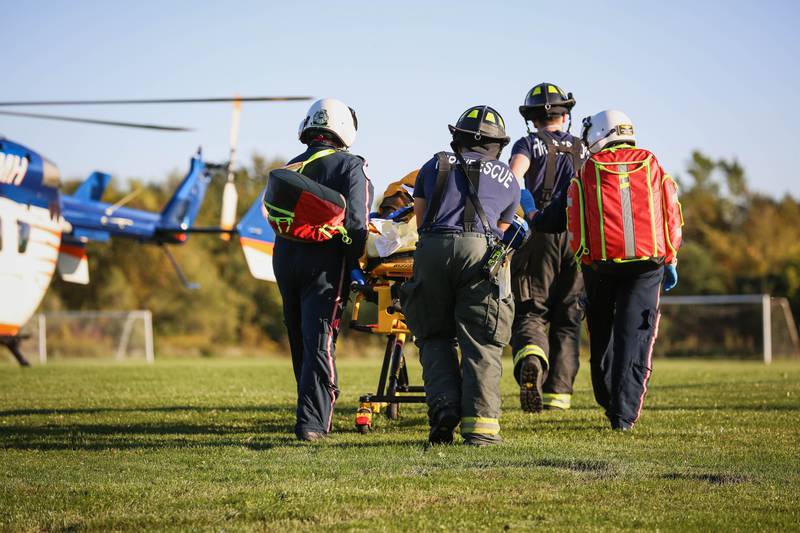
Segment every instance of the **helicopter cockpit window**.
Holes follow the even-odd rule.
[[[26,252],[28,245],[30,237],[30,225],[24,222],[18,221],[18,253],[23,254]]]

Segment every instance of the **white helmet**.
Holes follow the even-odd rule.
[[[298,136],[301,142],[307,142],[307,133],[314,130],[328,132],[334,134],[347,149],[355,142],[358,124],[355,111],[339,100],[330,98],[324,98],[311,105],[305,117],[299,125]]]
[[[632,144],[636,141],[632,122],[626,114],[617,110],[605,110],[594,115],[583,119],[582,139],[592,154],[599,152],[607,145],[612,142],[626,142]]]

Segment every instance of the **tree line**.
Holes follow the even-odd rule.
[[[275,351],[286,345],[279,291],[274,284],[252,279],[236,237],[227,242],[214,235],[191,235],[186,244],[170,248],[189,279],[201,288],[187,291],[181,284],[160,247],[123,239],[88,244],[91,284],[86,286],[65,283],[56,277],[43,304],[43,310],[115,310],[148,309],[152,311],[159,352],[215,354],[237,351]],[[695,150],[685,172],[677,175],[685,222],[683,247],[679,255],[680,284],[671,294],[717,294],[768,293],[789,298],[796,316],[800,294],[800,201],[789,195],[777,198],[751,190],[745,170],[736,160],[713,159]],[[160,212],[184,175],[174,171],[164,181],[113,180],[102,199],[113,203],[134,190],[141,191],[128,206]],[[265,185],[267,172],[284,163],[280,160],[269,160],[255,154],[247,165],[236,172],[240,216],[253,203]],[[218,226],[224,179],[213,179],[196,224],[200,226]],[[79,185],[77,179],[64,185],[67,193]]]

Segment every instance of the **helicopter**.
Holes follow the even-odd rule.
[[[241,102],[311,100],[302,96],[276,97],[236,97],[232,98],[208,98],[26,102],[0,102],[0,106],[139,104],[229,102],[234,104],[230,141],[230,156],[225,164],[212,164],[204,161],[200,148],[190,159],[189,170],[161,211],[153,212],[124,206],[137,194],[136,190],[113,204],[101,201],[111,178],[109,174],[95,170],[71,195],[60,191],[61,179],[58,168],[53,162],[27,146],[0,136],[0,295],[0,344],[5,345],[21,366],[30,365],[20,349],[22,327],[31,318],[41,302],[56,272],[66,283],[89,284],[88,258],[86,248],[88,242],[106,242],[113,238],[126,238],[163,248],[182,284],[189,289],[198,287],[187,279],[167,246],[184,244],[192,233],[219,234],[224,240],[237,233],[251,274],[257,279],[275,281],[271,260],[275,234],[261,213],[261,198],[254,202],[239,223],[235,224],[238,195],[233,181]],[[222,213],[219,227],[197,228],[194,224],[212,177],[221,171],[227,175],[222,200]],[[24,112],[0,111],[3,115],[165,131],[188,131],[187,128]]]

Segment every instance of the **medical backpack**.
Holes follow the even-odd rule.
[[[568,243],[576,258],[578,265],[594,265],[600,268],[612,269],[619,265],[637,262],[654,262],[658,264],[668,264],[674,261],[682,240],[683,215],[677,194],[677,186],[672,177],[665,173],[652,153],[644,149],[623,145],[605,149],[589,158],[584,164],[581,171],[570,183],[567,201],[567,221]]]
[[[342,194],[311,179],[302,174],[304,167],[313,161],[334,153],[334,149],[318,151],[306,161],[292,164],[270,172],[267,186],[263,200],[265,214],[269,223],[278,236],[292,240],[311,242],[325,242],[340,234],[342,242],[348,245],[351,241],[344,226],[346,211],[346,200]]]

